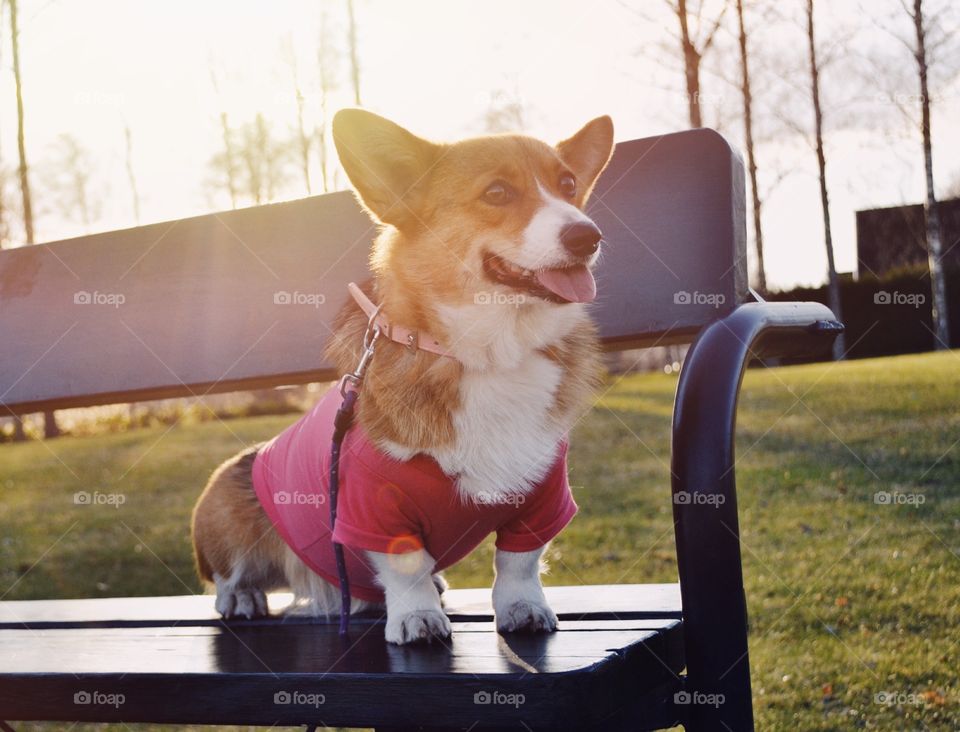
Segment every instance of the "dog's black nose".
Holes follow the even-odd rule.
[[[575,256],[585,257],[593,254],[599,247],[602,234],[596,225],[588,221],[579,221],[565,227],[560,234],[560,240],[565,249]]]

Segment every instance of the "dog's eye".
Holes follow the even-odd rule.
[[[577,185],[574,176],[568,173],[565,173],[560,176],[559,183],[559,187],[562,193],[568,198],[572,198],[576,195]]]
[[[498,180],[489,185],[483,194],[483,200],[492,205],[504,205],[512,201],[515,196],[515,192],[506,182]]]

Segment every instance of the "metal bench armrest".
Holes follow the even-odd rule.
[[[830,341],[844,329],[828,308],[818,303],[748,303],[704,328],[688,351],[679,381],[674,414],[672,444],[672,482],[678,563],[683,605],[688,691],[692,693],[723,695],[721,704],[692,703],[684,708],[690,729],[724,729],[753,730],[747,639],[746,602],[743,587],[735,481],[734,439],[737,402],[744,370],[751,359],[799,355]]]

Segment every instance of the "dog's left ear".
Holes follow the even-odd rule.
[[[334,116],[332,127],[334,141],[342,164],[363,205],[380,221],[401,228],[418,224],[417,210],[423,191],[426,174],[441,153],[441,146],[420,138],[389,120],[361,109],[342,109]]]
[[[601,116],[589,122],[573,136],[557,144],[556,149],[561,159],[569,166],[576,177],[581,194],[580,205],[585,203],[597,179],[612,155],[614,143],[613,138],[613,124],[610,116]]]

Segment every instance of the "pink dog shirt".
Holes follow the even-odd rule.
[[[565,527],[577,511],[567,480],[567,442],[561,443],[555,460],[544,479],[526,494],[480,503],[460,498],[454,478],[444,474],[433,458],[420,454],[407,461],[396,460],[375,447],[357,423],[347,433],[341,452],[338,516],[333,538],[344,545],[351,595],[360,599],[383,603],[384,597],[363,551],[402,554],[423,548],[436,560],[435,572],[451,566],[467,555],[490,534],[496,532],[496,547],[507,551],[526,552],[542,547]],[[329,465],[334,416],[341,402],[339,391],[333,386],[312,410],[267,444],[258,453],[253,466],[253,482],[258,499],[283,539],[314,572],[339,587],[329,520]]]

